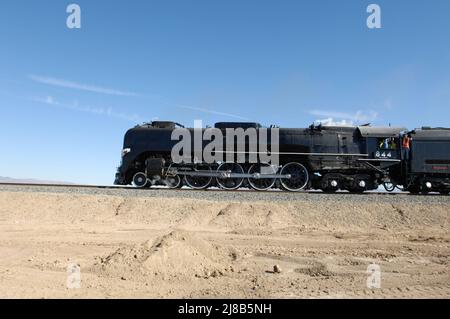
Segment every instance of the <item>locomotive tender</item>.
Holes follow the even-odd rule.
[[[270,138],[270,128],[266,153],[270,154],[275,148],[278,161],[276,165],[262,161],[250,162],[251,142],[246,140],[244,147],[244,161],[238,161],[239,152],[237,146],[233,145],[231,159],[209,163],[196,160],[193,146],[189,161],[174,161],[171,153],[174,147],[179,141],[173,140],[172,133],[182,125],[173,122],[155,121],[134,127],[125,134],[121,163],[116,174],[115,184],[120,185],[132,184],[137,187],[149,187],[153,185],[165,185],[171,188],[179,188],[185,186],[196,189],[204,189],[215,186],[229,190],[245,187],[260,190],[279,188],[290,191],[300,191],[306,189],[314,189],[330,192],[341,190],[357,193],[377,189],[381,184],[390,192],[397,186],[404,191],[415,193],[439,192],[444,195],[450,193],[450,129],[425,127],[408,132],[403,128],[361,126],[347,127],[312,125],[307,128],[284,128],[270,127],[277,130],[278,137],[277,146]],[[226,146],[228,129],[252,129],[258,132],[264,128],[258,123],[221,122],[215,124],[215,129],[223,132],[223,145]],[[408,133],[412,136],[412,144],[407,158],[402,150],[402,137]],[[202,133],[207,129],[188,128],[194,134],[197,129]],[[207,143],[203,140],[201,146],[204,150]]]

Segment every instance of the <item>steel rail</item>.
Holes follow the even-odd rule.
[[[345,191],[339,191],[332,193],[326,193],[319,190],[304,190],[297,192],[289,192],[277,189],[261,191],[250,189],[225,190],[218,188],[210,189],[175,188],[177,189],[165,188],[164,186],[152,188],[139,188],[129,185],[125,186],[111,185],[94,185],[72,184],[56,184],[24,183],[7,183],[1,182],[0,186],[11,186],[34,187],[76,188],[99,189],[123,189],[139,191],[151,191],[155,190],[174,191],[219,192],[229,193],[232,192],[253,192],[261,194],[267,193],[272,194],[280,193],[283,194],[292,194],[293,197],[296,194],[307,194],[340,195],[353,195],[357,196],[366,195],[380,195],[393,196],[397,195],[412,196],[449,196],[436,193],[437,194],[411,194],[407,192],[393,192],[367,191],[363,193],[352,193]]]

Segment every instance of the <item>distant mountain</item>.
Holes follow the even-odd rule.
[[[19,179],[7,177],[4,177],[0,176],[0,183],[6,183],[25,184],[62,184],[73,185],[74,183],[58,181],[41,180],[37,179]]]

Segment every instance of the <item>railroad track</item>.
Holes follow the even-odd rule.
[[[52,184],[44,183],[46,184],[34,183],[0,183],[1,186],[17,186],[38,187],[59,187],[64,188],[68,187],[75,188],[88,188],[109,189],[118,189],[129,188],[133,189],[135,187],[126,186],[104,185],[95,185],[73,184]]]
[[[29,183],[0,183],[0,186],[37,187],[70,188],[103,189],[122,189],[133,190],[141,192],[156,190],[177,191],[207,192],[222,192],[231,193],[248,192],[265,193],[263,192],[272,193],[281,193],[286,194],[287,192],[275,189],[274,190],[258,191],[250,189],[226,190],[218,188],[211,188],[202,190],[187,188],[178,189],[166,188],[162,186],[151,188],[137,188],[133,186],[104,185],[67,184],[51,184]],[[328,195],[340,195],[344,194],[359,195],[377,195],[394,196],[398,195],[409,196],[447,196],[435,193],[425,195],[421,194],[415,195],[405,192],[391,192],[391,193],[384,191],[368,191],[364,193],[349,193],[345,191],[339,191],[335,193],[325,193]],[[297,193],[323,194],[323,192],[319,190],[306,190]]]

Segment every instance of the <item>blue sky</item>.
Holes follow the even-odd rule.
[[[399,125],[411,128],[422,126],[450,126],[450,0],[419,1],[305,0],[224,0],[96,1],[78,0],[82,13],[82,29],[73,31],[66,27],[66,7],[71,2],[55,0],[5,0],[0,3],[0,140],[2,149],[0,159],[0,176],[47,179],[96,184],[111,184],[119,161],[123,135],[127,129],[141,122],[154,119],[174,120],[189,125],[201,118],[206,125],[219,121],[249,120],[289,127],[304,127],[316,120],[329,119],[356,123],[370,122],[375,125]],[[371,3],[380,4],[382,11],[382,30],[371,30],[366,27],[367,7]]]

